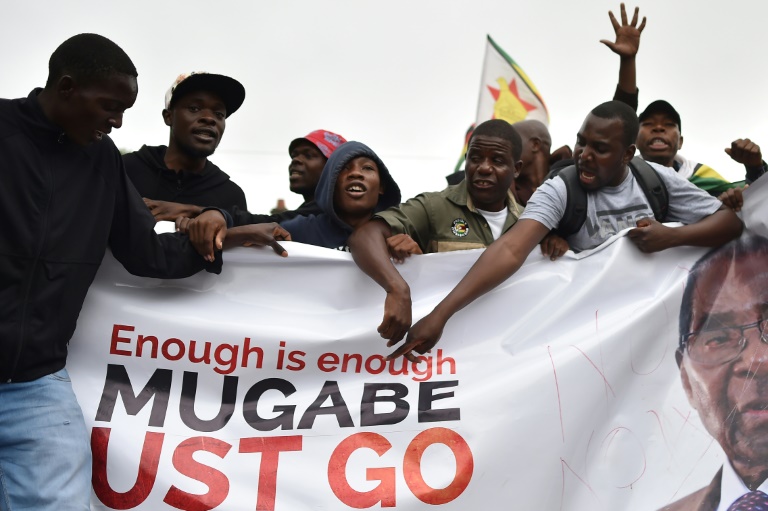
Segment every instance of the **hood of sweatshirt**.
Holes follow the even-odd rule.
[[[340,219],[334,209],[334,194],[337,180],[340,173],[347,163],[356,158],[363,156],[371,159],[378,165],[380,181],[385,191],[379,198],[374,213],[384,210],[401,202],[401,195],[399,187],[392,177],[387,167],[374,151],[361,142],[351,141],[343,144],[335,150],[325,165],[318,183],[315,194],[315,200],[322,211],[329,216],[333,223],[342,226],[351,231],[351,227]]]

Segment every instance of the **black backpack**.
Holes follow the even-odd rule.
[[[554,232],[565,239],[579,231],[586,220],[587,212],[587,193],[580,184],[575,165],[571,165],[561,169],[553,169],[548,176],[549,180],[558,176],[565,182],[567,193],[566,209],[558,227]],[[669,197],[667,188],[655,169],[639,156],[634,156],[629,165],[630,169],[645,195],[657,221],[664,222],[668,213]]]

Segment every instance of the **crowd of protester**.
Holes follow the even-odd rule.
[[[0,236],[0,354],[0,466],[4,480],[0,498],[24,509],[88,509],[91,464],[86,428],[65,370],[67,348],[83,301],[107,247],[132,274],[178,279],[202,270],[220,273],[224,248],[245,245],[269,246],[285,257],[280,241],[291,240],[350,252],[357,265],[386,291],[383,319],[377,330],[391,347],[406,339],[390,356],[405,356],[414,361],[437,343],[449,318],[513,274],[537,245],[553,260],[569,250],[590,250],[623,229],[642,252],[653,252],[680,245],[718,246],[741,235],[742,223],[735,214],[742,205],[741,190],[766,172],[759,146],[747,139],[736,139],[727,150],[733,160],[745,166],[745,181],[730,184],[711,168],[682,155],[681,115],[665,100],[652,101],[639,115],[635,63],[645,19],[639,22],[637,8],[631,21],[621,5],[621,22],[610,13],[616,39],[602,42],[620,57],[619,81],[614,99],[591,109],[577,133],[575,146],[553,150],[546,125],[529,119],[512,125],[498,118],[482,122],[470,134],[462,179],[439,192],[425,192],[401,202],[400,189],[383,161],[368,145],[320,128],[288,144],[290,190],[305,200],[298,209],[273,213],[250,213],[243,190],[210,160],[223,136],[227,118],[238,110],[245,98],[244,86],[231,77],[209,73],[180,74],[166,94],[162,116],[169,129],[168,146],[146,146],[123,157],[106,134],[121,127],[123,114],[137,97],[137,71],[128,56],[116,44],[96,34],[80,34],[65,41],[50,57],[48,82],[24,98],[0,101],[1,210],[7,220]],[[412,326],[410,289],[395,265],[422,253],[487,248],[459,285],[428,315]],[[176,222],[178,233],[156,234],[153,225],[162,219]],[[577,213],[568,208],[579,198],[584,204]],[[682,227],[668,227],[662,222],[682,222]]]

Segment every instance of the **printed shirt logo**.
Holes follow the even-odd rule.
[[[454,235],[458,237],[464,237],[468,235],[469,231],[469,227],[466,220],[460,218],[456,218],[453,222],[451,230]]]

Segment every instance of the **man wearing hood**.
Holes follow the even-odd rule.
[[[165,106],[162,113],[165,124],[171,128],[168,146],[144,146],[138,151],[123,156],[126,172],[157,220],[174,220],[177,216],[196,217],[205,206],[216,207],[232,211],[234,205],[247,211],[247,206],[244,192],[231,178],[207,158],[214,153],[222,138],[226,124],[226,119],[242,105],[245,97],[244,87],[236,80],[226,76],[201,72],[180,75],[166,93]]]
[[[346,250],[348,238],[354,229],[367,222],[374,214],[399,203],[401,199],[400,190],[382,160],[365,144],[353,141],[341,145],[330,157],[324,167],[315,191],[315,200],[322,213],[303,217],[297,217],[279,224],[290,233],[292,241],[330,248]]]

